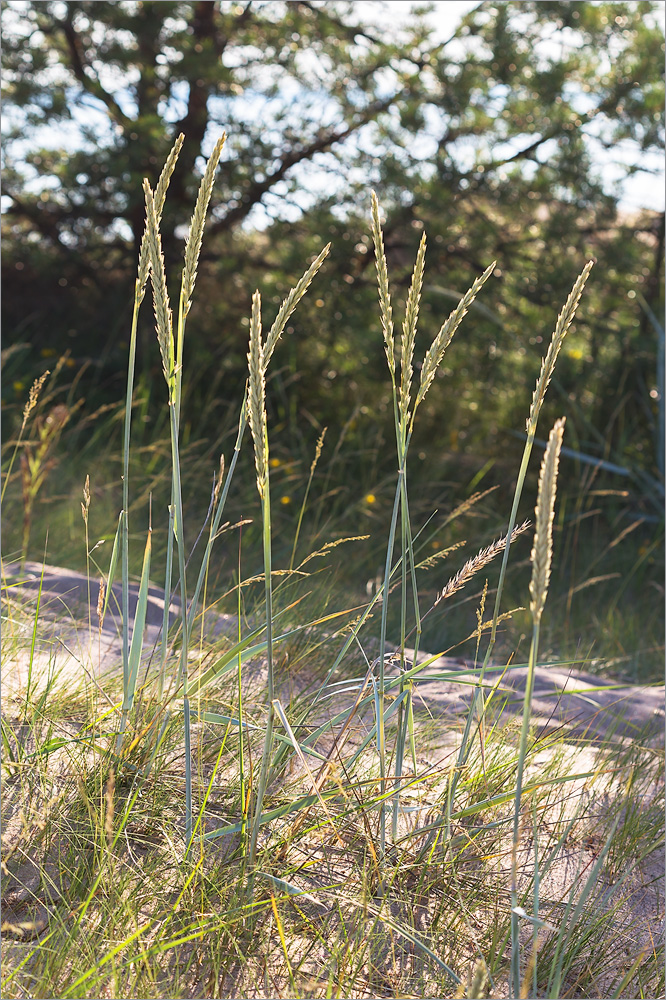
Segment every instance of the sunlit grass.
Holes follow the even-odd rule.
[[[533,629],[521,723],[498,719],[507,695],[501,679],[516,663],[498,660],[498,633],[526,613],[505,594],[510,543],[528,529],[516,519],[543,398],[590,269],[586,264],[560,316],[537,382],[507,528],[460,559],[461,540],[445,533],[489,500],[486,490],[472,491],[437,524],[414,503],[408,460],[416,416],[458,328],[494,266],[487,267],[432,338],[419,366],[414,360],[421,292],[426,274],[426,236],[419,246],[400,336],[396,338],[378,201],[372,205],[381,322],[392,393],[396,471],[390,482],[361,483],[349,505],[357,530],[327,536],[329,489],[315,495],[324,434],[299,478],[284,455],[271,454],[269,363],[295,310],[325,262],[326,246],[291,290],[267,329],[259,290],[251,301],[248,378],[229,450],[211,478],[204,524],[193,522],[184,503],[188,449],[182,447],[181,417],[187,380],[182,351],[208,203],[221,148],[218,143],[204,175],[187,242],[175,327],[171,313],[158,226],[179,139],[154,192],[145,181],[147,227],[138,267],[122,438],[122,508],[109,513],[105,556],[94,543],[95,473],[86,478],[76,537],[84,537],[89,609],[98,602],[98,566],[122,585],[117,675],[96,678],[95,610],[84,621],[89,643],[65,685],[49,669],[65,627],[17,588],[16,571],[6,577],[5,670],[28,656],[28,680],[3,706],[5,955],[2,995],[78,997],[286,996],[297,997],[659,996],[663,990],[663,943],[651,931],[657,898],[639,912],[634,895],[649,893],[662,846],[663,752],[650,740],[572,741],[565,730],[536,730],[531,712],[531,679],[538,664],[557,558],[557,464],[565,424],[556,423],[542,467],[529,586],[521,597]],[[137,317],[150,277],[164,383],[160,439],[134,453],[133,390]],[[447,645],[474,650],[466,666],[419,655],[424,625],[454,601],[469,600],[474,621]],[[164,612],[161,640],[149,665],[141,648],[155,540],[160,530],[165,591],[181,597],[175,622]],[[382,564],[346,591],[319,571],[334,556],[356,565],[369,526],[384,533]],[[465,715],[433,717],[418,696],[424,682],[456,682],[467,697]],[[246,479],[241,518],[231,518],[231,484]],[[27,409],[6,470],[8,484],[36,398]],[[499,584],[491,594],[482,571],[501,555]],[[140,574],[135,615],[129,614],[131,569]],[[236,618],[218,619],[221,606]]]

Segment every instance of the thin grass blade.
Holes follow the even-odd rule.
[[[131,711],[134,700],[140,662],[148,601],[149,580],[152,542],[152,529],[149,528],[144,553],[142,571],[129,656],[129,678],[128,689],[124,692],[123,713]]]

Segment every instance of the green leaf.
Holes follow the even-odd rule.
[[[147,608],[151,554],[152,529],[149,528],[145,548],[139,593],[129,654],[129,673],[127,689],[124,693],[123,713],[131,710],[134,699],[140,661]]]
[[[102,616],[102,620],[105,616],[107,611],[109,601],[112,591],[112,587],[115,576],[120,550],[120,540],[123,511],[119,516],[117,529],[115,534],[107,578],[106,591]]]

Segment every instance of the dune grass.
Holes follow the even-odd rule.
[[[178,138],[154,192],[145,181],[146,221],[136,284],[124,422],[123,499],[110,563],[97,604],[100,620],[120,576],[120,672],[96,677],[94,617],[87,619],[88,659],[64,686],[52,668],[61,625],[19,594],[16,577],[6,578],[5,665],[29,652],[29,684],[3,711],[5,934],[2,995],[76,997],[655,997],[664,995],[663,942],[655,929],[655,874],[663,843],[663,754],[648,740],[570,741],[564,728],[536,729],[531,714],[531,689],[551,572],[558,464],[565,422],[555,423],[543,461],[536,508],[529,605],[533,628],[521,721],[497,721],[505,699],[501,674],[517,665],[493,661],[498,622],[512,618],[502,596],[511,543],[531,527],[516,520],[545,392],[592,266],[586,263],[559,317],[532,399],[525,446],[506,533],[465,562],[427,607],[418,581],[432,559],[421,548],[427,524],[415,522],[409,505],[408,458],[416,414],[468,309],[494,270],[490,263],[442,325],[415,371],[414,356],[426,257],[425,235],[418,250],[400,337],[396,338],[378,200],[371,201],[381,323],[392,391],[397,471],[381,575],[364,604],[314,606],[292,587],[344,538],[322,544],[298,560],[301,511],[286,570],[275,567],[268,422],[269,364],[293,312],[326,261],[325,246],[287,296],[265,335],[260,291],[252,298],[247,379],[233,452],[215,480],[206,525],[195,527],[184,518],[180,444],[185,322],[193,300],[207,207],[224,139],[217,144],[204,173],[187,240],[175,330],[159,231],[168,182],[183,141]],[[150,277],[168,412],[170,495],[165,592],[181,598],[178,619],[171,624],[167,610],[150,670],[142,646],[148,601],[154,512],[147,503],[136,613],[130,619],[130,458],[137,317]],[[486,618],[484,586],[474,634],[476,657],[465,668],[419,657],[423,620],[502,555],[492,616]],[[222,521],[249,423],[260,509],[262,572],[254,582],[241,580],[240,551],[243,527]],[[216,548],[239,538],[234,621],[222,623],[207,591]],[[468,692],[466,714],[445,724],[422,711],[419,684],[454,679]],[[88,559],[89,483],[83,508]],[[252,586],[262,597],[248,609]]]

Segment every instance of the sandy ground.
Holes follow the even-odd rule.
[[[5,593],[34,606],[41,584],[40,623],[33,659],[31,684],[41,684],[50,675],[63,685],[81,679],[81,670],[100,679],[119,672],[122,659],[122,642],[120,618],[121,587],[115,583],[101,630],[96,613],[99,581],[92,578],[89,586],[85,576],[70,570],[27,562],[22,573],[8,577]],[[658,738],[664,731],[664,685],[639,687],[618,684],[578,671],[549,666],[536,668],[532,707],[534,722],[543,729],[565,728],[569,733],[595,740],[611,736],[634,738],[649,730]],[[474,665],[464,661],[420,651],[416,661],[424,665],[423,674],[419,676],[417,701],[436,717],[465,715],[473,691]],[[3,696],[20,695],[27,682],[33,621],[29,617],[12,615],[11,602],[5,611],[2,677]],[[484,681],[486,691],[495,690],[494,703],[501,706],[504,719],[521,714],[527,669],[520,667],[505,670],[490,668]],[[143,642],[146,667],[156,666],[165,599],[163,590],[151,586]],[[237,618],[209,611],[204,620],[205,633],[235,635]],[[138,587],[130,586],[130,619],[135,612]],[[180,614],[176,598],[170,606],[170,622]],[[450,679],[427,680],[433,675],[450,674]],[[414,652],[407,650],[408,663]]]
[[[122,644],[119,612],[121,593],[117,584],[101,629],[97,617],[98,580],[88,582],[83,575],[57,567],[31,563],[4,581],[2,688],[3,708],[9,709],[25,692],[29,676],[33,692],[55,678],[55,685],[80,684],[83,676],[103,689],[108,678],[117,678],[121,670]],[[585,776],[598,766],[598,746],[603,742],[625,747],[638,739],[658,750],[664,739],[664,686],[637,687],[615,684],[581,672],[554,667],[540,667],[536,670],[533,705],[537,739],[556,731],[565,737],[558,745],[572,774],[583,776],[568,786],[568,808],[572,810],[590,793]],[[474,664],[421,651],[416,660],[424,666],[415,693],[415,711],[423,739],[419,740],[418,768],[439,773],[444,781],[456,755],[462,724],[474,691]],[[627,943],[627,953],[635,955],[641,947],[652,947],[663,938],[664,905],[663,892],[664,859],[662,850],[654,852],[624,881],[620,895],[611,899]],[[555,923],[563,902],[594,864],[601,845],[593,841],[565,846],[542,884],[542,897]],[[485,697],[492,691],[493,721],[509,722],[520,717],[527,669],[520,667],[505,671],[492,667],[484,680]],[[164,592],[151,587],[143,644],[145,671],[156,670],[164,607]],[[237,620],[211,611],[203,623],[208,634],[236,636]],[[355,694],[349,690],[321,703],[322,712],[331,714],[353,704]],[[39,625],[30,669],[34,607],[41,587]],[[13,905],[18,905],[37,875],[27,869],[22,874],[23,886]],[[359,717],[352,742],[358,740],[372,720]],[[645,807],[649,809],[662,788],[645,789]],[[35,926],[48,926],[48,907],[33,916]],[[532,870],[531,846],[526,844],[519,863]],[[137,586],[131,587],[130,616],[136,607]],[[609,802],[622,791],[609,784],[606,792]],[[179,615],[178,601],[169,606],[172,622]],[[249,666],[261,682],[262,664]],[[543,754],[550,753],[546,739]]]

